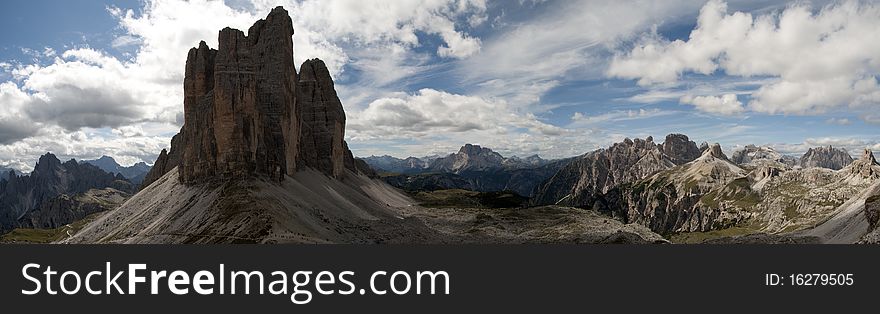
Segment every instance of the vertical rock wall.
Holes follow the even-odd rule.
[[[323,61],[316,59],[304,61],[298,76],[293,61],[292,22],[286,10],[278,6],[263,20],[257,21],[248,31],[247,35],[236,29],[226,28],[220,31],[218,49],[210,49],[204,41],[189,51],[186,64],[184,84],[184,126],[172,142],[172,151],[163,151],[145,182],[145,187],[175,167],[179,167],[181,181],[185,183],[199,183],[211,180],[255,175],[266,176],[279,180],[300,170],[311,168],[337,178],[343,175],[347,168],[355,172],[368,173],[357,165],[344,141],[345,113],[329,72]]]

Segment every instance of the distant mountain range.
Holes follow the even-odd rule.
[[[55,228],[85,217],[90,214],[114,208],[120,204],[136,190],[134,185],[119,174],[114,175],[88,163],[80,163],[73,159],[63,163],[54,155],[48,153],[41,156],[34,169],[29,175],[18,175],[11,171],[0,176],[0,233],[8,232],[14,228]]]
[[[384,174],[384,180],[395,187],[410,191],[430,191],[446,189],[461,189],[485,192],[512,191],[523,196],[531,196],[535,187],[557,171],[569,160],[546,160],[536,155],[524,158],[514,157],[507,158],[492,150],[478,145],[466,144],[457,152],[443,157],[428,157],[422,158],[410,157],[403,159],[387,156],[361,158],[376,171]]]
[[[109,173],[120,174],[134,184],[139,186],[144,180],[144,178],[151,168],[150,166],[143,162],[140,162],[128,167],[121,166],[114,158],[107,156],[103,156],[95,160],[84,160],[80,162],[93,165]]]

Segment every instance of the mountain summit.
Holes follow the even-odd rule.
[[[363,161],[354,159],[344,140],[345,114],[326,65],[319,58],[305,61],[297,74],[293,65],[292,22],[286,10],[278,6],[263,20],[258,21],[245,33],[227,27],[219,32],[219,48],[211,50],[204,41],[189,51],[184,82],[184,125],[180,133],[173,137],[170,150],[160,154],[141,191],[119,208],[104,215],[67,241],[78,243],[110,242],[119,243],[321,243],[432,242],[433,232],[413,218],[399,217],[393,206],[405,206],[407,198],[386,184],[370,177],[373,173]]]

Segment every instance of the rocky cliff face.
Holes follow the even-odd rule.
[[[874,195],[866,200],[865,205],[865,215],[869,225],[869,231],[873,231],[877,229],[880,222],[880,195]]]
[[[713,191],[733,196],[750,194],[749,182],[746,178],[746,171],[733,164],[722,152],[720,145],[714,144],[709,146],[700,157],[693,161],[661,172],[641,180],[619,186],[603,195],[599,203],[600,209],[611,212],[626,222],[642,224],[659,233],[666,234],[677,232],[706,231],[723,228],[737,223],[748,217],[724,210],[703,197]],[[737,184],[730,184],[738,180]]]
[[[542,184],[536,188],[533,204],[553,204],[569,206],[588,207],[600,196],[618,185],[635,181],[659,172],[693,160],[700,156],[700,151],[696,144],[685,136],[680,134],[669,134],[663,144],[655,144],[651,136],[644,140],[638,139],[633,140],[627,139],[608,148],[595,151],[575,159]]]
[[[731,157],[731,161],[739,165],[756,165],[764,161],[777,162],[790,167],[798,164],[797,158],[785,155],[776,151],[776,150],[770,147],[752,145],[748,145],[743,148],[734,152]]]
[[[800,166],[804,168],[817,167],[826,168],[836,170],[842,169],[854,161],[850,155],[846,150],[835,148],[830,146],[824,147],[810,148],[800,159]]]
[[[74,160],[63,163],[52,154],[41,155],[31,175],[21,176],[10,173],[6,175],[4,180],[0,180],[0,232],[7,231],[17,227],[56,227],[97,211],[110,209],[110,206],[93,206],[77,212],[62,210],[80,206],[70,202],[61,205],[58,197],[72,199],[94,190],[108,189],[128,194],[134,190],[133,185],[120,175],[110,174],[90,164],[81,164]]]
[[[750,233],[757,232],[776,234],[808,229],[826,220],[834,214],[846,211],[858,202],[858,198],[880,180],[880,168],[870,151],[866,151],[860,159],[838,171],[816,167],[804,169],[780,168],[770,165],[742,168],[734,164],[724,156],[718,145],[711,145],[698,160],[660,172],[648,178],[620,186],[608,192],[598,202],[600,209],[611,212],[629,222],[642,224],[661,234],[684,232],[701,232],[726,229],[730,232]]]
[[[460,173],[466,171],[483,170],[503,167],[506,159],[498,153],[488,148],[485,148],[478,145],[466,144],[456,153],[443,158],[439,158],[432,163],[429,169],[433,171]]]
[[[219,32],[219,49],[211,49],[203,42],[190,50],[187,58],[184,83],[184,126],[172,142],[171,150],[161,153],[153,170],[144,179],[144,188],[176,167],[180,173],[179,180],[184,183],[193,184],[220,179],[247,176],[264,176],[278,181],[303,169],[314,169],[334,177],[341,177],[346,169],[370,175],[372,171],[364,164],[354,159],[344,140],[345,114],[328,70],[320,59],[307,60],[301,67],[298,76],[293,63],[292,22],[286,10],[278,6],[263,20],[257,21],[248,31],[247,35],[237,29],[225,28]]]
[[[703,151],[697,147],[695,143],[689,139],[686,135],[680,134],[670,134],[666,136],[663,144],[661,145],[662,151],[665,155],[669,157],[674,164],[683,164],[691,161],[701,156]],[[651,141],[654,138],[648,137]]]
[[[173,169],[179,167],[182,163],[184,150],[187,145],[182,134],[184,133],[183,128],[181,132],[174,136],[171,141],[171,146],[170,150],[163,149],[152,167],[145,177],[139,189],[144,189]]]
[[[299,80],[297,84],[297,109],[301,112],[302,124],[299,155],[302,166],[316,169],[336,177],[341,176],[344,170],[343,160],[347,150],[344,143],[345,115],[342,104],[336,93],[332,79],[324,62],[318,59],[312,59],[304,62],[300,68]]]
[[[188,144],[184,150],[181,180],[188,184],[220,177],[231,177],[260,174],[281,180],[290,169],[295,169],[296,142],[299,136],[299,126],[295,114],[295,71],[292,58],[293,54],[292,39],[293,31],[292,22],[284,8],[275,8],[266,19],[255,23],[248,31],[247,37],[242,31],[226,28],[220,31],[218,50],[211,49],[202,41],[197,48],[191,49],[187,58],[184,83],[184,139]]]

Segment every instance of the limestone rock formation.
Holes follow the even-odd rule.
[[[746,195],[751,193],[745,171],[732,163],[724,154],[718,143],[709,146],[700,157],[683,165],[659,172],[651,176],[626,185],[619,186],[602,196],[600,209],[610,212],[622,218],[625,222],[643,224],[659,234],[667,234],[675,232],[706,231],[723,228],[741,221],[748,217],[725,211],[710,200],[702,198],[711,191],[728,195]]]
[[[299,155],[302,167],[308,167],[313,168],[336,177],[342,175],[344,168],[344,159],[347,148],[344,144],[345,116],[343,106],[336,93],[329,71],[323,61],[316,59],[304,61],[300,69],[299,80],[297,84],[297,109],[301,112],[302,124]]]
[[[134,190],[133,185],[120,175],[110,174],[92,165],[71,160],[63,163],[53,154],[48,153],[41,156],[34,169],[29,175],[19,176],[9,172],[0,182],[0,233],[19,227],[55,227],[71,222],[94,212],[111,209],[111,207],[96,201],[96,206],[82,206],[86,201],[79,197],[95,190],[112,190],[126,196]],[[74,207],[82,210],[72,211]]]
[[[670,157],[672,162],[676,164],[681,164],[689,162],[701,156],[702,150],[698,148],[694,142],[689,140],[688,136],[681,134],[668,134],[662,146],[662,151],[666,156]],[[649,137],[649,143],[653,139]]]
[[[186,146],[183,135],[183,129],[181,132],[173,137],[171,141],[171,149],[170,151],[163,149],[150,170],[145,177],[141,185],[142,190],[163,176],[170,171],[180,166],[183,158],[183,152]]]
[[[591,152],[577,158],[562,168],[552,177],[536,188],[533,200],[533,204],[553,204],[569,206],[590,207],[597,198],[611,189],[621,184],[633,182],[659,172],[691,161],[700,156],[700,151],[694,142],[689,140],[687,136],[679,134],[669,134],[663,144],[655,144],[652,138],[631,140],[627,139],[608,148]]]
[[[865,203],[865,216],[868,222],[869,226],[869,231],[876,230],[880,221],[880,195],[876,195],[867,199]]]
[[[430,171],[460,173],[465,171],[484,170],[504,167],[505,159],[502,155],[488,148],[482,147],[478,145],[466,144],[456,153],[443,158],[439,158],[433,162],[429,168]]]
[[[847,180],[854,184],[870,183],[879,179],[880,179],[880,165],[876,160],[871,150],[866,148],[863,153],[860,159],[854,161],[839,171],[843,173]]]
[[[748,145],[734,152],[731,157],[731,161],[740,165],[756,165],[759,163],[766,161],[777,162],[783,165],[791,167],[798,164],[798,160],[794,157],[785,155],[776,151],[773,147],[750,145]]]
[[[247,35],[237,29],[225,28],[219,32],[219,49],[210,49],[204,41],[188,52],[184,83],[184,126],[172,142],[171,150],[161,153],[152,171],[146,176],[143,186],[148,186],[176,167],[180,173],[179,181],[189,184],[247,176],[264,176],[279,181],[299,171],[313,169],[334,177],[341,177],[346,169],[370,175],[373,170],[354,159],[344,140],[345,114],[327,67],[318,59],[308,60],[302,65],[298,76],[293,63],[292,22],[286,10],[278,6],[263,20],[257,21],[248,31]]]
[[[295,73],[292,42],[293,26],[286,10],[280,7],[273,10],[266,19],[256,22],[248,31],[247,37],[242,31],[226,28],[220,31],[218,50],[211,49],[203,42],[188,52],[184,83],[184,141],[189,143],[184,150],[181,181],[191,183],[217,178],[259,174],[280,180],[291,169],[295,169],[295,155],[299,121],[295,117]]]
[[[800,166],[804,168],[817,167],[839,170],[845,167],[854,161],[850,154],[845,150],[830,146],[824,147],[810,148],[800,159]]]

